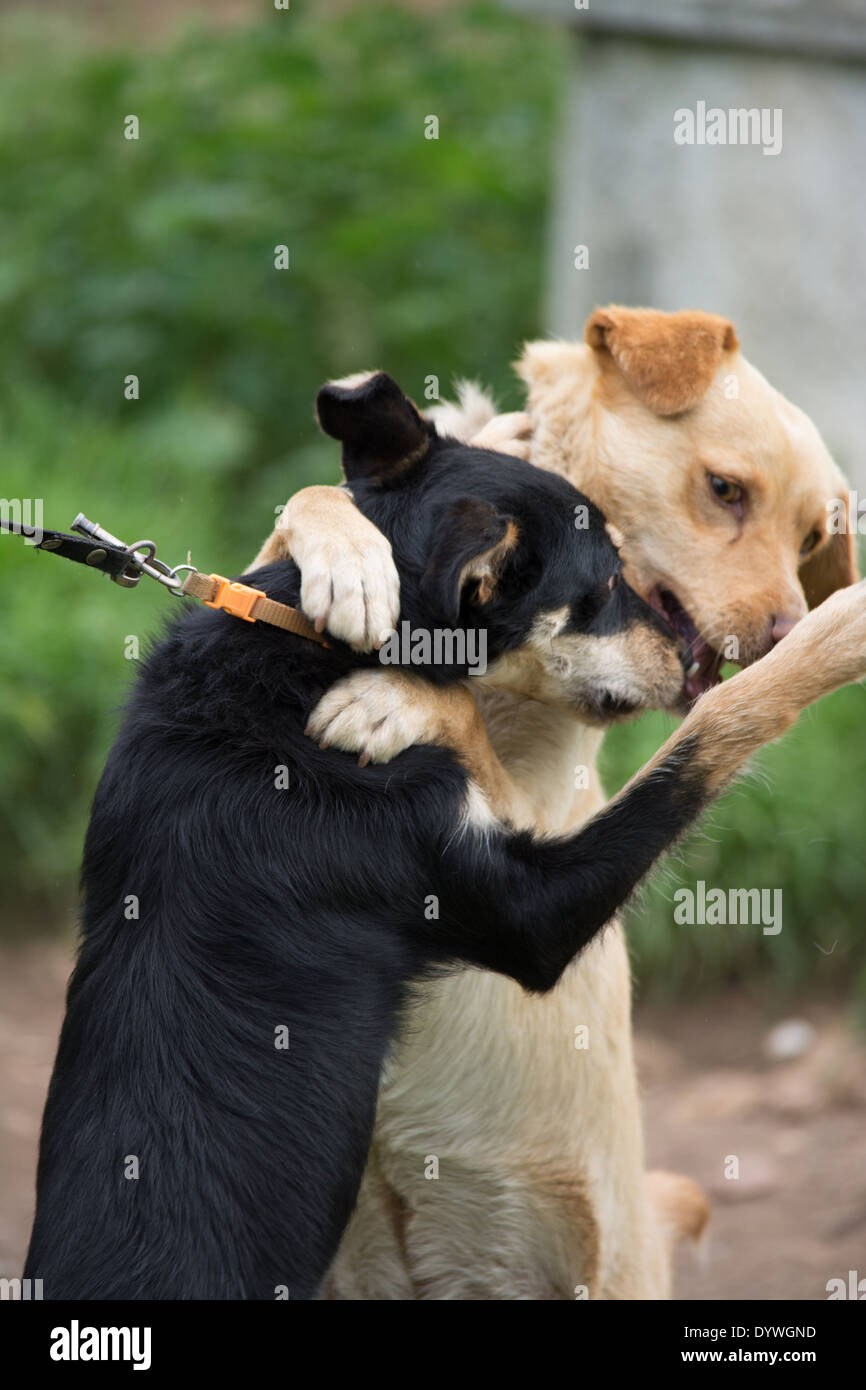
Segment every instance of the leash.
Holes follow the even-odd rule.
[[[39,528],[0,517],[0,530],[32,540],[33,548],[55,554],[106,574],[121,587],[134,589],[145,575],[155,580],[176,596],[190,596],[213,608],[248,622],[261,621],[327,647],[328,641],[299,610],[269,598],[264,591],[216,574],[204,574],[189,563],[171,567],[157,557],[155,543],[145,539],[129,546],[79,512],[72,525],[73,534]]]

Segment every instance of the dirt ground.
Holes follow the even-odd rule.
[[[676,1293],[679,1299],[823,1299],[828,1279],[866,1270],[866,1049],[840,1024],[839,1011],[826,1004],[802,1006],[794,1012],[799,1023],[780,1035],[770,1031],[782,1018],[761,1017],[757,1003],[735,994],[700,1004],[640,1010],[637,1022],[637,1055],[643,1085],[649,1165],[687,1173],[700,1181],[711,1196],[714,1217],[702,1253],[681,1252]],[[54,1054],[70,960],[68,948],[56,944],[0,949],[0,1277],[19,1274],[29,1233],[39,1122]],[[799,1053],[790,1060],[773,1060],[767,1048],[774,1037],[777,1049]]]
[[[637,1053],[643,1091],[649,1165],[687,1173],[699,1181],[711,1197],[712,1217],[707,1239],[698,1259],[690,1249],[679,1254],[676,1296],[680,1299],[826,1299],[828,1281],[856,1270],[866,1276],[866,1075],[864,1041],[842,1027],[840,1009],[813,1003],[763,1019],[757,1003],[732,994],[698,1005],[638,1011]],[[803,1054],[789,1060],[772,1059],[768,1045],[799,1033]]]

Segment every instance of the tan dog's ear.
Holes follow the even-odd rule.
[[[722,360],[722,352],[734,352],[739,345],[733,325],[722,317],[700,311],[669,312],[609,306],[594,311],[585,325],[586,342],[597,352],[608,354],[635,395],[655,413],[664,416],[678,414],[693,408],[708,390]]]
[[[854,584],[858,578],[858,561],[856,539],[856,517],[852,518],[851,496],[847,489],[847,485],[843,484],[844,490],[841,495],[845,498],[845,529],[831,534],[828,542],[813,554],[808,556],[799,567],[799,578],[810,609],[817,607],[836,590]]]

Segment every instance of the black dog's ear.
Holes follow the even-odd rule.
[[[464,598],[481,606],[493,599],[504,563],[518,542],[518,528],[513,519],[503,515],[490,503],[479,499],[465,498],[448,507],[440,520],[427,566],[421,582],[422,591],[437,613],[450,623],[457,623]]]
[[[424,456],[435,432],[434,427],[423,419],[413,403],[390,376],[383,372],[366,373],[327,383],[319,391],[316,404],[317,418],[324,432],[342,442],[342,465],[346,479],[368,478],[386,483],[394,479]]]

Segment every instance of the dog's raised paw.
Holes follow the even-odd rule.
[[[793,664],[797,661],[812,674],[812,679],[820,684],[819,695],[846,684],[866,679],[866,579],[855,584],[838,589],[800,621],[775,650],[779,663]]]
[[[305,733],[324,747],[359,753],[359,764],[386,763],[406,748],[418,743],[436,741],[440,730],[435,711],[436,694],[417,679],[399,672],[385,671],[357,671],[338,682],[327,691],[311,714]]]
[[[335,637],[357,650],[367,652],[378,648],[397,624],[400,607],[400,591],[399,578],[388,541],[371,527],[369,536],[362,545],[338,536],[305,549],[302,559],[301,608],[320,631],[327,630]]]

